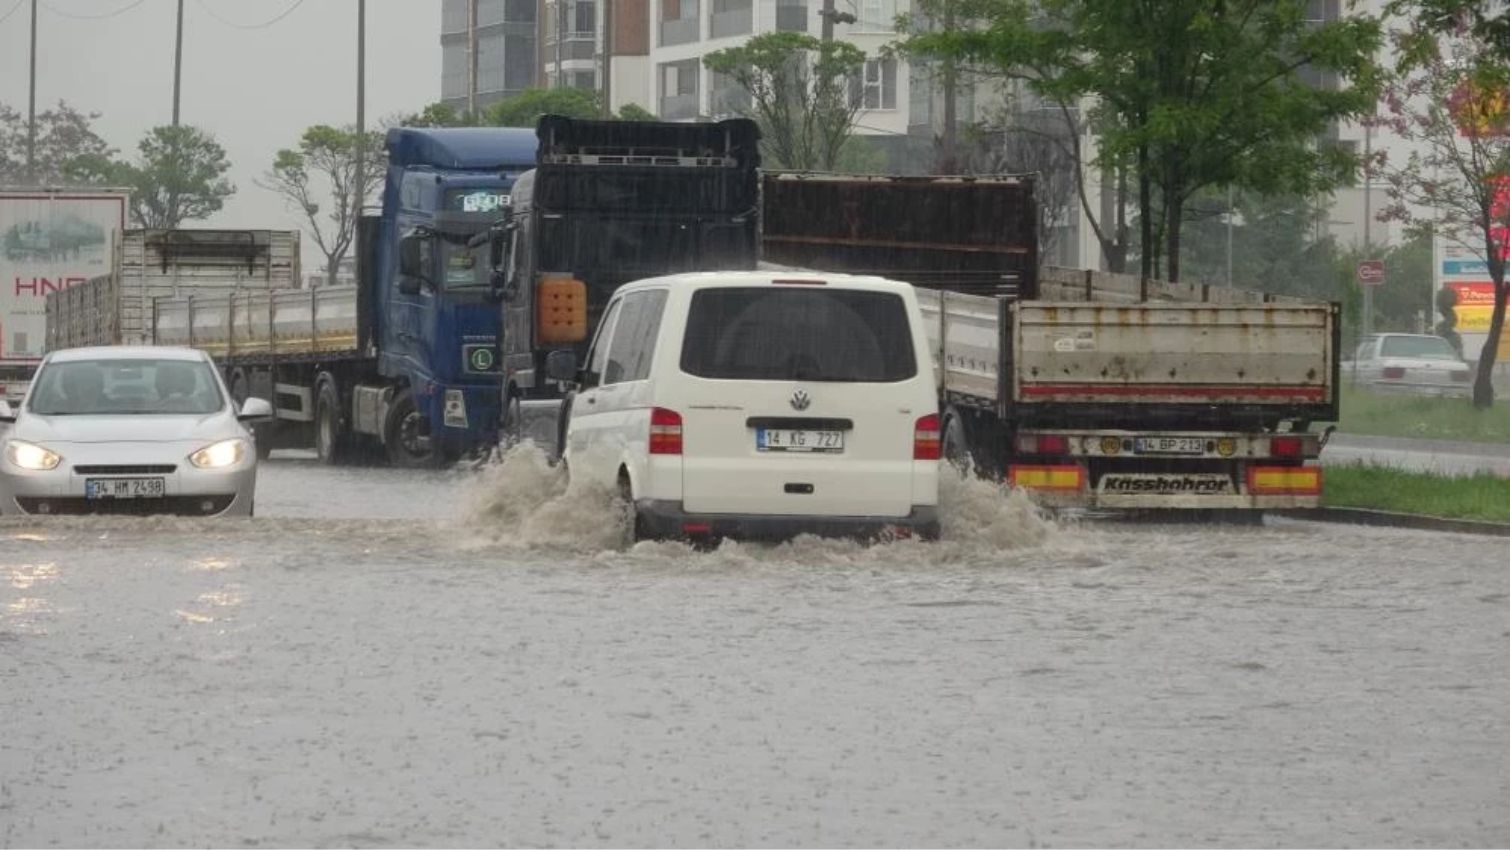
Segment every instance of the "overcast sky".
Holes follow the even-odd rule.
[[[180,122],[208,129],[228,151],[237,190],[220,214],[198,226],[293,229],[299,222],[276,195],[253,182],[270,164],[277,149],[292,146],[304,128],[315,123],[346,124],[355,122],[357,0],[186,0]],[[176,0],[38,0],[37,108],[39,112],[61,99],[84,111],[99,112],[95,131],[124,154],[131,153],[146,129],[171,122]],[[391,113],[416,110],[440,97],[439,0],[367,0],[366,120],[370,128]],[[15,8],[0,24],[0,99],[25,115],[28,95],[29,0],[0,0],[0,17]],[[304,272],[315,273],[322,261],[305,236]]]

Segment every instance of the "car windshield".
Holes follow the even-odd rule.
[[[443,285],[446,290],[456,290],[488,287],[490,282],[490,270],[488,264],[488,246],[484,245],[474,248],[467,248],[466,241],[471,235],[447,234],[445,238],[438,240],[441,252]]]
[[[221,409],[224,403],[215,375],[207,363],[178,359],[102,359],[98,360],[75,360],[49,363],[39,373],[28,401],[30,412],[40,415],[98,415],[139,414],[144,415],[209,414]]]
[[[1457,361],[1459,357],[1448,341],[1442,337],[1430,336],[1392,336],[1384,339],[1381,349],[1381,357],[1394,357],[1451,360]]]
[[[851,382],[898,382],[913,377],[918,371],[903,298],[891,293],[854,290],[830,290],[812,286],[771,286],[763,287],[704,289],[693,295],[681,357],[681,370],[698,377],[741,380],[793,380]]]

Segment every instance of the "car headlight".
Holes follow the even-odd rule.
[[[203,469],[221,468],[231,466],[241,461],[245,452],[245,440],[238,438],[216,442],[193,453],[189,458],[190,462],[196,467]]]
[[[37,471],[47,471],[56,468],[62,460],[61,456],[41,446],[18,440],[11,440],[6,443],[5,454],[10,463],[23,469]]]

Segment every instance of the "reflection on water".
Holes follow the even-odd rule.
[[[175,609],[174,613],[184,620],[191,623],[214,623],[214,618],[209,616],[179,609]]]
[[[230,607],[240,605],[243,601],[243,597],[238,589],[228,588],[223,590],[201,593],[196,600],[201,604],[216,607]]]
[[[0,565],[0,571],[7,575],[10,585],[18,590],[27,590],[39,583],[49,581],[56,578],[58,574],[57,564],[53,562],[32,564]]]

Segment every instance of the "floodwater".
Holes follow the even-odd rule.
[[[63,518],[0,525],[0,846],[770,845],[1501,846],[1510,843],[1510,560],[1499,539],[1289,522],[1244,528],[1055,523],[981,483],[948,487],[946,541],[870,547],[820,541],[704,552],[648,543],[626,550],[609,494],[568,491],[554,469],[521,452],[499,467],[426,474],[381,469],[327,470],[308,460],[280,458],[263,466],[256,520],[234,522]]]

